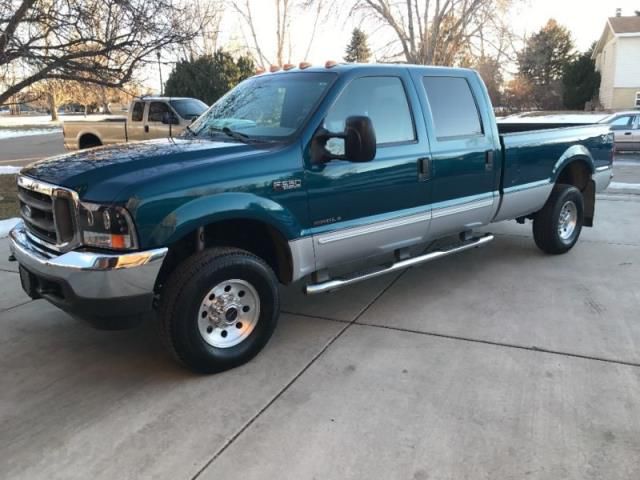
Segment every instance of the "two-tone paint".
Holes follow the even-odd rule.
[[[572,162],[582,162],[599,189],[607,185],[611,166],[612,138],[606,126],[590,126],[500,135],[488,95],[479,75],[471,70],[412,66],[366,66],[346,65],[333,68],[334,81],[298,136],[286,143],[242,144],[233,140],[167,139],[100,148],[52,158],[26,167],[21,174],[77,191],[82,200],[126,206],[135,221],[140,249],[169,247],[201,227],[229,219],[258,221],[274,228],[289,245],[291,280],[350,261],[386,253],[497,221],[530,215],[542,207],[563,170]],[[404,87],[413,117],[415,141],[378,146],[375,160],[363,163],[336,160],[317,164],[311,156],[311,143],[333,103],[349,84],[360,77],[390,76],[399,78]],[[444,141],[436,139],[433,119],[422,81],[423,76],[465,77],[475,98],[484,129],[481,135]],[[430,161],[429,176],[421,175],[420,162]],[[311,68],[304,72],[328,71]],[[284,72],[267,75],[288,75]]]

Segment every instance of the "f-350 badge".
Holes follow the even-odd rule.
[[[286,191],[298,189],[302,187],[302,179],[286,179],[284,180],[278,180],[274,181],[272,185],[274,191]]]

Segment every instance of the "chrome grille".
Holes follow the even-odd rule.
[[[59,243],[54,221],[53,210],[53,198],[49,196],[36,192],[31,191],[19,186],[18,189],[18,196],[20,203],[20,208],[21,216],[30,232],[39,238],[54,244]]]
[[[75,235],[75,192],[63,188],[57,187],[25,177],[18,176],[18,194],[21,216],[29,233],[33,236],[49,245],[61,249],[74,243]]]

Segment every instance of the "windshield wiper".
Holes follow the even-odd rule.
[[[234,139],[244,143],[251,143],[256,141],[256,139],[252,139],[249,135],[239,132],[232,130],[228,127],[225,127],[221,129],[213,127],[209,127],[209,131],[212,132],[224,133],[226,135]]]

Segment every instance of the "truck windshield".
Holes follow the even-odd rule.
[[[337,76],[333,73],[293,72],[275,75],[268,75],[253,77],[243,82],[222,97],[190,127],[190,131],[197,136],[209,136],[231,131],[246,137],[264,140],[283,140],[294,135],[302,126],[327,89]]]
[[[169,102],[179,115],[184,119],[191,119],[199,117],[203,113],[207,110],[208,106],[203,102],[199,100],[195,99],[180,99],[178,100],[172,100]]]

